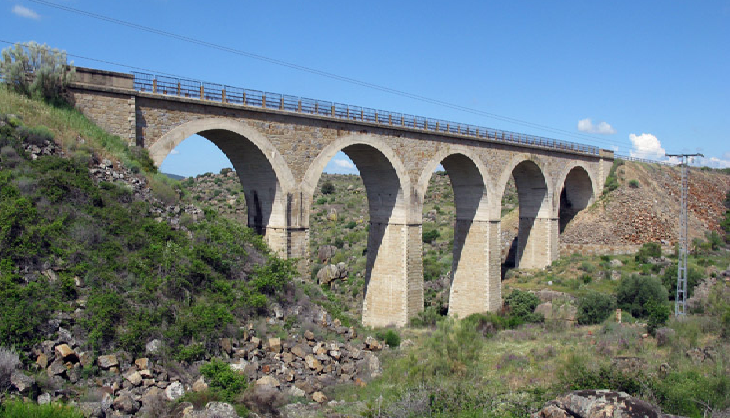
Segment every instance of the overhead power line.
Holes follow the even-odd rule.
[[[317,75],[328,78],[420,101],[472,114],[502,121],[583,140],[596,142],[605,144],[625,146],[626,142],[622,142],[566,130],[480,110],[461,105],[408,92],[328,72],[251,52],[241,50],[183,35],[127,21],[99,14],[44,0],[27,0],[35,3],[96,19],[139,30],[222,51]]]

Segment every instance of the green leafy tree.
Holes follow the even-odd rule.
[[[64,88],[71,82],[75,74],[73,63],[67,64],[66,52],[53,48],[32,41],[24,44],[16,43],[13,47],[9,47],[2,50],[2,61],[0,61],[0,72],[5,83],[17,92],[35,98],[42,99],[52,102],[61,102]]]
[[[647,304],[651,301],[662,303],[668,301],[668,292],[659,279],[648,276],[642,276],[636,274],[622,278],[619,283],[617,291],[617,304],[620,309],[630,312],[633,317],[645,318],[649,313],[647,309]]]
[[[540,302],[538,297],[532,293],[518,290],[514,290],[505,299],[505,303],[509,308],[510,316],[515,320],[521,323],[526,322],[542,322],[545,318],[540,314],[536,314],[534,311]]]
[[[322,186],[320,191],[324,194],[332,194],[335,192],[335,188],[334,184],[330,181],[325,181]]]
[[[649,315],[647,322],[647,329],[651,336],[655,334],[656,329],[664,325],[670,317],[671,312],[666,302],[650,300],[647,304],[647,311]]]
[[[577,317],[578,323],[584,325],[601,323],[608,318],[615,309],[616,305],[615,298],[610,295],[598,292],[589,292],[578,300],[578,312]]]

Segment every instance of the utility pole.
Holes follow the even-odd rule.
[[[679,226],[678,270],[677,277],[677,288],[675,300],[675,317],[682,315],[686,315],[687,272],[688,224],[688,211],[687,207],[688,195],[688,186],[689,164],[690,158],[697,156],[704,157],[703,154],[698,153],[694,154],[664,154],[668,157],[676,157],[681,158],[681,177],[682,181],[681,202],[681,210]]]

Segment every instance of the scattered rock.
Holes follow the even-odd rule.
[[[621,392],[606,390],[583,390],[575,391],[548,403],[537,413],[532,416],[538,418],[603,418],[607,417],[640,418],[648,417],[667,418],[671,415],[662,414],[660,408]]]
[[[165,390],[165,394],[168,400],[174,401],[180,398],[185,394],[185,390],[180,382],[172,382]]]
[[[145,349],[146,353],[151,354],[155,354],[159,352],[162,347],[162,343],[159,339],[155,339],[145,344]]]
[[[16,370],[11,374],[10,381],[11,385],[15,387],[20,393],[25,393],[34,386],[36,382],[34,378],[26,375],[20,371]]]
[[[75,351],[70,347],[66,344],[61,344],[57,346],[56,345],[55,350],[56,354],[66,361],[74,362],[78,361],[78,357]]]
[[[207,384],[204,376],[200,376],[193,384],[191,389],[195,392],[203,392],[207,390],[208,388],[208,384]]]
[[[321,404],[325,402],[327,402],[328,398],[321,392],[315,392],[312,396],[313,400],[318,403]]]
[[[47,392],[42,394],[37,397],[37,403],[41,405],[48,404],[51,402],[51,395]]]
[[[118,367],[119,363],[115,355],[102,355],[104,356],[99,356],[97,359],[97,363],[99,367],[105,370],[107,370],[113,367]]]

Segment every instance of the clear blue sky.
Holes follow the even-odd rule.
[[[84,0],[52,0],[59,4],[396,89],[566,131],[579,138],[417,101],[83,16],[26,0],[0,0],[0,39],[8,41],[38,41],[80,55],[218,83],[384,109],[581,142],[655,159],[667,152],[703,152],[707,157],[701,164],[730,167],[730,81],[730,1],[509,1],[381,1],[359,2],[335,1],[243,1],[213,2],[158,0],[113,2]],[[203,157],[212,149],[205,140],[186,140],[165,162],[162,170],[185,175],[218,170],[227,164],[225,157]],[[130,69],[73,57],[76,65],[121,71]],[[333,161],[327,171],[349,172]]]

